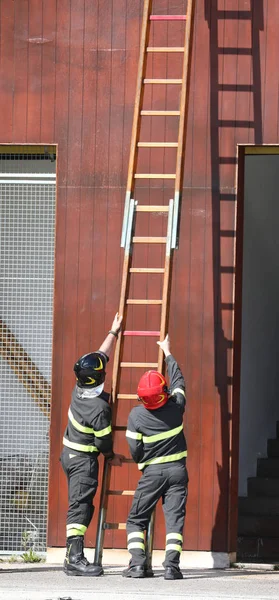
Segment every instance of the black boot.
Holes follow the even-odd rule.
[[[88,576],[95,577],[103,575],[103,569],[101,566],[90,564],[85,557],[83,552],[84,548],[84,540],[83,536],[75,536],[67,538],[67,546],[66,555],[64,563],[64,572],[69,576]]]
[[[140,565],[135,565],[137,566],[130,566],[122,572],[122,576],[124,577],[137,578],[148,578],[153,577],[154,573],[151,567],[148,567]]]
[[[142,578],[146,577],[146,573],[145,568],[143,565],[138,565],[136,566],[130,566],[122,572],[122,576],[124,577],[137,578]]]
[[[170,567],[170,566],[165,568],[164,579],[166,580],[170,580],[183,579],[183,575],[179,567]]]

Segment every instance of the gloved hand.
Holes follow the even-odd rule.
[[[109,459],[109,464],[113,466],[120,467],[122,467],[122,463],[125,458],[126,457],[120,454],[114,454],[113,458]]]
[[[170,341],[168,333],[163,341],[157,341],[157,343],[160,347],[161,349],[164,353],[165,357],[169,356],[171,354],[170,349]]]

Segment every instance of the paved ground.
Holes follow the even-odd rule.
[[[123,579],[121,575],[121,568],[105,569],[106,575],[100,578],[81,578],[65,576],[60,566],[33,566],[23,567],[0,564],[0,600],[140,600],[166,600],[171,599],[180,600],[189,598],[199,600],[279,600],[279,571],[229,569],[220,571],[214,570],[184,570],[184,580],[169,582],[164,580],[160,570],[156,570],[154,579],[138,580]]]

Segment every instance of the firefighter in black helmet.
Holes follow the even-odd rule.
[[[98,576],[103,574],[103,568],[89,563],[84,555],[84,535],[91,521],[94,511],[93,500],[97,490],[98,482],[98,456],[100,452],[108,459],[113,466],[121,466],[124,457],[113,452],[111,425],[111,410],[108,403],[109,395],[103,391],[106,373],[106,365],[121,326],[122,317],[117,313],[113,321],[111,329],[98,351],[86,354],[77,361],[74,366],[77,382],[72,394],[71,402],[68,413],[68,422],[63,439],[64,446],[61,457],[62,466],[68,481],[68,507],[66,532],[67,540],[67,549],[64,564],[64,571],[67,575],[86,576]]]

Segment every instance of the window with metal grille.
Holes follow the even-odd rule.
[[[46,552],[47,496],[48,491],[49,419],[51,395],[51,371],[53,304],[56,177],[55,147],[29,146],[0,146],[0,404],[1,408],[0,433],[0,554],[20,553],[29,548],[39,552]]]

